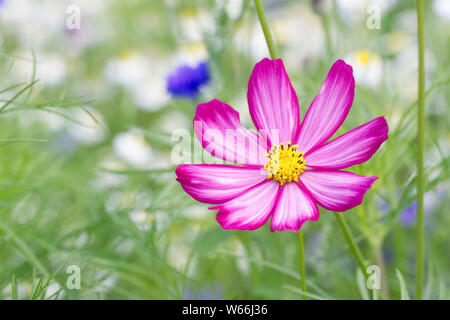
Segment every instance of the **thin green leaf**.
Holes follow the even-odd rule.
[[[410,300],[410,298],[406,284],[406,283],[401,273],[397,268],[396,270],[396,274],[399,281],[401,294],[401,300]]]
[[[0,106],[0,111],[2,111],[5,109],[19,97],[25,92],[29,89],[33,87],[33,85],[37,83],[40,80],[35,80],[29,84],[24,88],[18,92],[14,97],[9,100],[1,107]]]
[[[12,276],[11,286],[12,290],[12,300],[16,300],[18,299],[17,290],[17,283],[16,278],[14,273]]]
[[[284,285],[283,287],[291,291],[299,294],[303,296],[305,295],[310,298],[317,300],[328,300],[324,297],[320,297],[322,296],[317,295],[307,292],[305,292],[300,289],[299,288],[288,285]]]

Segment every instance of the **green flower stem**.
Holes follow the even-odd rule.
[[[424,0],[417,0],[418,45],[419,68],[418,73],[418,136],[417,140],[418,146],[418,153],[417,192],[418,213],[417,218],[417,264],[416,287],[416,299],[422,299],[422,291],[424,271],[424,197],[425,183],[423,153],[424,155],[425,117],[425,78],[424,55]]]
[[[267,21],[265,15],[263,6],[261,0],[255,0],[255,5],[258,17],[263,31],[264,35],[269,51],[270,55],[272,59],[277,59],[277,55],[274,42],[272,36],[271,32],[267,23]]]
[[[381,295],[384,299],[388,300],[390,299],[389,286],[388,280],[387,277],[386,267],[383,254],[382,247],[381,245],[378,245],[374,247],[374,259],[376,264],[380,267],[381,275]]]
[[[270,55],[272,59],[277,59],[277,55],[274,42],[265,15],[263,6],[261,0],[255,0],[255,5],[258,17],[262,28],[269,51]],[[307,293],[306,278],[305,263],[304,258],[304,254],[303,235],[301,229],[298,233],[299,249],[300,265],[301,281],[301,285],[303,293]],[[306,300],[308,295],[304,294],[302,299]]]
[[[302,291],[307,294],[306,278],[305,263],[304,254],[303,235],[302,231],[301,229],[298,233],[299,249],[300,266],[301,278],[301,283]],[[307,301],[307,295],[303,294],[303,299]]]
[[[342,213],[334,213],[335,216],[343,232],[352,252],[356,259],[359,266],[359,267],[366,278],[366,280],[369,276],[366,269],[366,265],[360,250],[356,243],[346,222],[344,218]]]

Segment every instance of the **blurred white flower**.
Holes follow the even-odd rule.
[[[209,11],[202,9],[197,10],[193,9],[189,9],[181,12],[180,23],[180,27],[183,37],[191,41],[202,41],[206,32],[211,34],[215,32],[216,26],[213,17]]]
[[[134,101],[139,109],[150,111],[155,111],[161,108],[167,104],[170,100],[170,96],[166,88],[166,84],[163,77],[158,78],[160,79],[154,78],[145,81],[138,84],[132,89]]]
[[[46,52],[36,52],[36,71],[35,78],[40,82],[35,85],[39,87],[46,86],[56,86],[65,80],[67,72],[67,62],[63,55]],[[21,58],[16,59],[13,68],[12,73],[14,77],[23,82],[27,82],[31,80],[33,75],[33,57],[29,52],[27,53],[21,51],[16,54]]]
[[[243,0],[216,0],[217,4],[219,8],[223,7],[229,18],[233,19],[237,19],[241,14],[243,9]]]
[[[66,5],[61,1],[42,0],[38,1],[20,0],[6,0],[0,11],[0,19],[3,23],[4,28],[8,31],[14,33],[17,37],[22,47],[27,49],[31,47],[37,50],[54,41],[57,34],[61,35],[65,27],[66,13]]]
[[[415,39],[416,38],[412,35],[400,30],[397,30],[390,33],[385,36],[386,44],[386,48],[388,52],[389,53],[394,54],[398,54],[402,52],[412,45],[414,45]]]
[[[450,1],[448,0],[434,0],[433,4],[433,8],[436,14],[440,16],[442,18],[448,20],[450,20]]]
[[[167,61],[163,56],[150,53],[145,55],[141,53],[131,51],[123,54],[118,58],[110,59],[105,65],[104,73],[108,80],[112,82],[128,89],[132,95],[137,107],[143,110],[154,111],[159,109],[167,104],[170,99],[170,96],[166,89],[166,75],[169,67]]]
[[[116,154],[119,158],[135,167],[142,168],[148,168],[152,167],[153,155],[152,150],[150,146],[146,141],[143,134],[140,130],[135,128],[127,132],[120,133],[114,138],[113,143],[113,149]]]
[[[61,287],[58,282],[53,281],[52,280],[48,286],[47,285],[45,297],[47,299],[52,298],[53,300],[57,299],[61,299],[64,295],[64,291],[63,290],[59,291],[61,288]],[[59,292],[59,293],[56,292],[60,291]]]
[[[178,111],[170,111],[172,112],[168,112],[161,116],[161,117],[157,123],[158,129],[166,133],[172,133],[174,130],[186,128],[187,130],[192,124],[192,119],[189,119],[185,114]]]
[[[58,131],[63,128],[66,121],[63,117],[57,114],[49,112],[40,112],[38,115],[39,119],[44,123],[45,123],[47,129],[49,129],[52,131]]]
[[[39,57],[36,67],[36,71],[37,77],[44,85],[48,85],[53,86],[58,84],[62,82],[65,78],[67,70],[66,60],[64,59],[62,55],[51,54],[51,55]]]
[[[138,210],[134,211],[131,211],[129,215],[131,220],[136,224],[136,227],[140,229],[145,231],[149,230],[154,219],[154,215],[153,215],[149,213],[145,210]]]
[[[172,241],[170,246],[168,252],[167,260],[170,265],[179,270],[182,270],[185,266],[188,261],[190,254],[191,249],[188,245],[183,243],[183,239],[179,239],[178,241]]]
[[[269,52],[267,46],[261,27],[259,23],[251,23],[243,22],[235,33],[232,42],[233,47],[242,54],[248,55],[255,60],[260,60],[265,57],[269,57]]]
[[[383,72],[383,63],[381,57],[376,53],[370,51],[366,49],[362,49],[354,52],[349,55],[345,60],[353,67],[355,78],[357,84],[362,85],[373,88],[377,86],[380,82],[382,78]]]
[[[81,109],[76,109],[72,114],[72,119],[75,121],[69,121],[67,124],[67,130],[70,135],[79,143],[90,145],[99,143],[103,141],[106,136],[107,132],[107,128],[104,120],[102,116],[99,112],[92,108],[86,108],[89,112],[89,113]]]
[[[149,71],[149,64],[142,54],[130,51],[124,53],[118,58],[113,58],[109,60],[106,64],[104,72],[108,80],[113,83],[127,87],[132,87],[142,82],[147,78],[147,74]]]
[[[203,42],[192,42],[194,43],[183,44],[179,47],[177,51],[174,55],[171,62],[171,67],[173,68],[180,65],[185,64],[192,66],[197,66],[199,63],[208,59],[208,52],[206,47]]]
[[[309,61],[316,59],[325,51],[325,36],[321,21],[319,16],[313,13],[309,6],[293,4],[277,12],[274,12],[274,17],[272,22],[274,35],[277,42],[283,50],[283,57],[287,65],[292,68],[297,69],[301,68],[301,66]],[[299,30],[307,30],[307,32],[299,32]]]
[[[7,26],[10,24],[21,24],[32,16],[33,7],[30,1],[24,0],[4,0],[2,4],[0,12],[0,16],[3,23]]]

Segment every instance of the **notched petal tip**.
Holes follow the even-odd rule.
[[[353,129],[331,141],[305,153],[305,159],[310,168],[332,170],[343,169],[367,161],[372,157],[382,144],[388,137],[388,126],[386,120],[381,116],[370,121],[358,127]]]
[[[261,134],[267,135],[269,144],[297,140],[298,132],[300,125],[300,119],[298,99],[294,89],[281,59],[275,59],[273,60],[265,58],[255,65],[249,79],[247,97],[250,115],[256,127]]]
[[[217,99],[213,99],[208,102],[205,102],[197,105],[196,110],[196,112],[193,120],[194,124],[197,121],[201,121],[202,116],[210,114],[225,112],[227,112],[231,114],[239,120],[240,120],[240,116],[238,112],[233,108],[227,104]]]
[[[338,80],[341,81],[346,81],[350,80],[350,86],[353,91],[355,86],[355,81],[353,73],[353,67],[349,64],[348,64],[343,60],[339,59],[331,67],[327,77],[337,77],[342,78]]]
[[[384,115],[377,118],[375,119],[379,119],[380,122],[381,120],[382,131],[385,137],[383,141],[383,142],[388,139],[389,135],[388,136],[389,131],[389,127],[386,119]]]
[[[273,226],[271,223],[270,227],[270,231],[272,232],[276,232],[276,231],[280,232],[285,231],[290,231],[296,233],[298,233],[301,229],[305,222],[310,221],[312,221],[313,222],[318,220],[319,219],[319,215],[318,213],[315,217],[301,221],[296,225],[279,225]]]
[[[375,176],[363,176],[346,171],[332,170],[321,170],[311,169],[303,173],[301,177],[302,182],[316,202],[321,206],[326,209],[340,212],[349,210],[361,204],[366,193],[372,186],[373,182],[379,178]]]
[[[339,59],[337,60],[336,60],[331,69],[333,69],[335,67],[344,68],[344,70],[351,72],[353,75],[353,68],[350,64],[346,63],[343,59]]]
[[[353,74],[353,68],[342,60],[337,60],[332,66],[327,75],[318,93],[312,102],[301,125],[297,143],[300,149],[306,152],[316,149],[336,132],[347,116],[353,102],[355,90],[355,80]]]
[[[284,61],[280,58],[274,59],[268,58],[264,58],[255,64],[255,69],[258,65],[260,67],[264,65],[271,64],[280,64],[280,63],[284,65],[283,62]]]
[[[209,102],[200,104],[197,107],[195,116],[193,120],[194,133],[204,149],[214,156],[225,161],[248,165],[263,165],[265,160],[264,154],[265,148],[261,141],[256,133],[243,127],[240,120],[239,112],[229,105],[217,99],[214,99]],[[235,135],[235,144],[227,142],[230,133]]]

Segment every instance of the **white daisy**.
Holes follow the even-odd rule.
[[[448,0],[434,0],[433,4],[433,8],[434,12],[442,18],[446,20],[450,20],[450,1]]]
[[[111,59],[107,62],[105,67],[104,72],[108,80],[116,84],[126,87],[132,87],[144,81],[148,77],[148,73],[150,69],[148,60],[141,54],[136,52],[128,51],[121,54],[120,57]]]
[[[146,141],[142,132],[138,129],[135,128],[127,132],[120,133],[114,138],[113,143],[113,149],[115,153],[119,158],[133,166],[140,168],[148,168],[152,167],[152,163],[154,159],[152,150],[150,146]]]
[[[381,57],[376,53],[370,51],[366,49],[361,49],[363,50],[358,50],[350,54],[345,60],[353,67],[355,78],[357,83],[361,85],[374,88],[379,84],[382,78],[383,72],[383,63]]]

